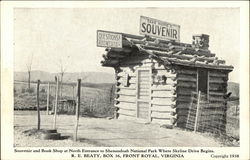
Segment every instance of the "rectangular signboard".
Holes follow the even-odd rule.
[[[166,22],[151,18],[143,16],[141,16],[140,19],[140,34],[143,35],[147,35],[158,38],[163,39],[174,40],[179,42],[180,40],[180,26],[178,25]]]
[[[100,47],[118,48],[122,48],[122,34],[118,33],[117,33],[106,31],[97,30],[97,46]]]

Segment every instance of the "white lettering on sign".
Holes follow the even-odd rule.
[[[118,48],[122,48],[122,34],[105,31],[102,31],[98,30],[97,33],[97,46],[100,47]]]
[[[141,16],[140,19],[140,34],[144,35],[148,35],[154,37],[163,39],[174,40],[179,42],[180,40],[180,26],[178,25],[173,24],[155,19],[143,16]]]

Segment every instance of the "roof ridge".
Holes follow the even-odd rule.
[[[123,41],[122,39],[123,47],[121,48],[110,48],[106,49],[107,53],[106,59],[102,63],[107,66],[112,65],[118,65],[123,59],[129,56],[135,56],[140,54],[139,50],[140,52],[148,54],[152,58],[156,59],[165,65],[169,65],[173,64],[180,65],[195,67],[200,67],[214,69],[233,70],[233,66],[225,64],[225,60],[218,59],[215,54],[210,52],[210,50],[206,49],[195,48],[194,45],[190,44],[177,42],[170,40],[163,40],[154,38],[147,36],[140,36],[125,34],[123,34]]]

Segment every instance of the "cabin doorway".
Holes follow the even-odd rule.
[[[198,69],[198,91],[201,91],[201,93],[206,94],[207,94],[208,90],[208,71],[203,69]]]
[[[141,68],[137,70],[137,90],[136,107],[137,105],[136,114],[137,118],[141,119],[148,120],[150,116],[149,113],[149,109],[151,102],[150,104],[150,99],[151,91],[150,93],[151,85],[151,70],[149,69],[141,69]]]

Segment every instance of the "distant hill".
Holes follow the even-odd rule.
[[[76,82],[78,78],[81,78],[83,83],[113,83],[115,82],[115,78],[114,74],[112,74],[101,72],[77,72],[73,73],[72,72],[68,73],[65,73],[63,78],[64,82]],[[55,80],[55,76],[59,74],[57,73],[52,73],[41,71],[32,71],[31,74],[31,81],[36,81],[39,79],[42,81],[53,81]],[[28,76],[27,72],[14,72],[14,80],[21,81],[27,81],[28,77]]]
[[[227,88],[228,92],[232,92],[231,98],[232,97],[239,97],[239,83],[232,82],[228,82],[228,87]]]
[[[79,77],[83,79],[82,82],[87,83],[94,83],[98,84],[103,83],[113,83],[115,82],[115,78],[114,74],[105,73],[101,72],[77,72],[73,73],[72,72],[68,73],[65,73],[64,78],[64,82],[69,82],[67,83],[73,82],[75,83]],[[58,74],[56,73],[52,73],[41,71],[32,71],[31,76],[31,81],[36,81],[39,79],[42,81],[53,81],[54,83],[54,77]],[[228,92],[232,92],[231,98],[232,97],[239,97],[239,83],[232,82],[228,82]],[[23,81],[27,81],[28,74],[26,73],[28,72],[15,72],[14,75],[14,80]]]

